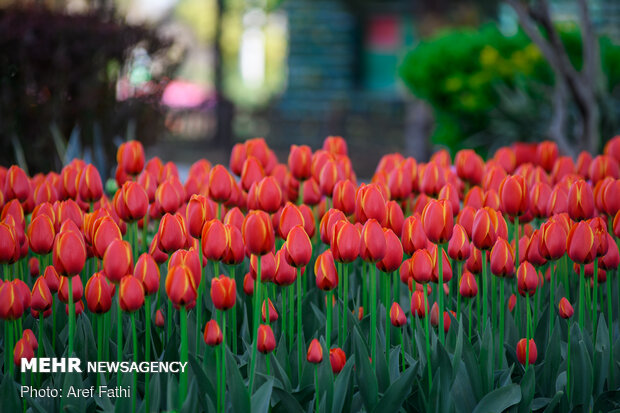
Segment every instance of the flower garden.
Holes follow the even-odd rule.
[[[175,164],[146,158],[141,143],[129,140],[118,148],[115,182],[103,183],[97,168],[77,158],[58,172],[29,176],[17,166],[0,169],[0,262],[3,266],[0,287],[2,411],[131,412],[169,411],[244,412],[398,412],[548,412],[571,411],[606,412],[620,408],[620,279],[616,274],[620,261],[620,136],[609,140],[602,154],[580,153],[576,160],[560,154],[556,143],[518,144],[498,149],[487,161],[471,150],[460,150],[452,160],[447,150],[437,151],[426,164],[397,153],[383,156],[370,182],[358,181],[343,137],[327,137],[321,149],[293,145],[284,164],[260,137],[233,146],[229,165],[212,164],[205,158],[193,164],[184,183]],[[67,372],[22,371],[23,360],[66,357],[86,362],[126,362],[127,370]],[[129,396],[91,395],[73,398],[69,388],[130,388]],[[140,368],[145,362],[177,362],[186,367],[177,372],[146,372]],[[25,387],[60,390],[62,398],[21,391]]]

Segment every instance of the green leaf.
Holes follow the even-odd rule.
[[[480,343],[480,350],[479,369],[482,380],[483,389],[485,394],[489,393],[493,387],[493,371],[492,367],[493,363],[493,337],[491,332],[490,323],[488,323],[484,331],[482,339]]]
[[[131,397],[124,398],[118,398],[113,401],[115,408],[115,412],[122,413],[126,412],[131,411],[132,407],[132,401]],[[132,386],[132,374],[121,374],[121,385],[125,388]],[[176,401],[179,400],[175,400],[175,408],[176,406]],[[112,387],[108,387],[109,390]],[[83,409],[79,411],[84,411]]]
[[[596,400],[594,404],[593,412],[606,412],[611,411],[615,409],[620,408],[620,390],[616,390],[614,391],[607,391],[599,395]]]
[[[198,360],[190,352],[189,357],[189,363],[191,367],[193,373],[198,383],[198,387],[200,391],[198,391],[198,396],[201,403],[205,402],[203,395],[205,393],[209,394],[212,398],[216,398],[216,391],[213,387],[212,383],[208,378]]]
[[[521,388],[516,384],[512,384],[493,391],[484,396],[472,412],[475,413],[490,413],[501,412],[521,401]]]
[[[395,382],[390,385],[385,394],[376,406],[372,412],[376,413],[395,412],[399,410],[405,400],[410,393],[414,379],[415,374],[417,369],[414,367],[409,367]]]
[[[332,413],[338,413],[342,412],[345,401],[349,391],[350,385],[351,372],[353,367],[353,360],[349,359],[341,371],[336,378],[334,386],[334,398],[332,408]]]
[[[183,404],[180,413],[190,413],[199,411],[198,389],[197,385],[197,381],[192,380],[185,400]]]
[[[233,411],[244,412],[250,412],[250,397],[247,388],[239,371],[238,365],[232,353],[227,348],[226,357],[226,361],[227,381],[229,386],[230,398],[232,402]]]
[[[256,392],[252,395],[251,400],[252,413],[267,413],[269,410],[271,397],[273,386],[273,380],[271,379],[265,382],[262,386],[258,388]]]
[[[571,330],[571,360],[573,368],[570,379],[572,383],[572,400],[574,407],[579,405],[588,406],[591,398],[593,386],[593,375],[592,364],[584,342],[576,324]]]
[[[555,394],[555,395],[544,411],[543,413],[550,413],[554,412],[556,407],[560,402],[561,401],[563,396],[564,396],[564,391],[560,391]]]
[[[535,368],[531,368],[527,370],[522,378],[520,385],[522,398],[519,404],[519,413],[527,413],[532,410],[531,405],[535,392],[535,386],[536,382],[535,375]]]
[[[455,405],[457,412],[462,413],[470,413],[475,407],[477,403],[477,399],[475,397],[475,393],[472,388],[472,382],[470,379],[465,363],[461,360],[459,364],[454,368],[455,376],[451,389],[452,399],[458,401]]]
[[[274,412],[282,411],[283,412],[300,412],[304,410],[297,400],[291,393],[290,391],[285,390],[278,387],[274,386],[272,391],[274,395],[280,400],[273,409]]]
[[[370,363],[366,346],[361,337],[359,331],[355,328],[354,333],[355,361],[355,367],[357,380],[363,402],[367,411],[372,411],[377,403],[378,391],[378,386],[375,374]]]
[[[9,374],[5,374],[2,383],[0,387],[0,394],[2,402],[2,410],[10,412],[18,412],[22,410],[22,406],[13,380]]]

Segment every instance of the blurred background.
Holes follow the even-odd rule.
[[[76,155],[96,165],[104,178],[110,175],[117,144],[127,139],[143,140],[148,154],[177,162],[181,171],[199,158],[227,163],[232,145],[248,138],[263,136],[284,163],[291,143],[305,143],[316,149],[327,135],[345,136],[356,172],[361,178],[370,176],[382,154],[397,151],[425,161],[433,150],[443,146],[453,154],[463,147],[474,148],[483,155],[511,142],[556,139],[566,153],[598,149],[619,130],[620,108],[620,1],[614,0],[432,0],[0,0],[0,161],[5,167],[16,162],[31,174],[59,168]],[[541,37],[532,43],[532,33],[520,28],[530,24]],[[594,37],[582,36],[582,27],[589,27]]]

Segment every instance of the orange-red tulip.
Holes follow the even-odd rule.
[[[502,182],[498,191],[502,211],[512,216],[519,216],[523,214],[527,211],[529,204],[529,194],[525,180],[521,175],[508,175]]]
[[[567,204],[569,216],[574,220],[590,219],[594,214],[594,199],[592,189],[589,184],[582,180],[577,180],[571,187],[568,193],[568,202]]]
[[[157,310],[155,316],[155,325],[159,328],[163,328],[165,323],[164,317],[162,312],[161,310]]]
[[[346,355],[344,351],[340,348],[333,348],[329,350],[330,362],[332,369],[333,374],[338,374],[344,367],[346,363]]]
[[[121,144],[117,151],[117,163],[124,172],[129,175],[137,175],[142,171],[145,161],[144,148],[140,142],[133,140]]]
[[[188,250],[179,250],[171,255],[168,265],[169,269],[175,266],[184,266],[188,268],[193,289],[197,291],[199,285],[201,280],[202,272],[202,268],[198,252],[196,248],[193,247]]]
[[[486,250],[492,248],[497,239],[496,227],[493,224],[490,209],[484,208],[478,210],[475,215],[472,227],[472,242],[477,249]]]
[[[197,293],[193,286],[192,279],[191,270],[187,267],[183,265],[177,265],[170,269],[166,278],[165,288],[168,297],[176,307],[185,306],[189,308],[194,306],[196,301]]]
[[[276,266],[275,255],[271,252],[261,257],[261,280],[263,283],[268,282],[272,282],[275,276]],[[255,280],[257,275],[258,259],[256,255],[252,255],[250,259],[250,273]]]
[[[81,172],[79,176],[78,191],[81,199],[86,202],[95,202],[99,200],[103,193],[103,188],[101,178],[99,172],[92,164],[88,164]]]
[[[271,300],[269,299],[268,298],[269,312],[269,323],[274,323],[278,318],[278,314]],[[261,317],[263,322],[267,322],[266,310],[266,306],[264,301],[263,300],[261,311]]]
[[[291,145],[291,146],[288,158],[288,166],[293,176],[296,179],[301,181],[306,180],[311,177],[312,149],[306,145],[296,146],[298,145]]]
[[[536,155],[537,163],[545,169],[548,173],[553,167],[559,154],[557,143],[550,141],[543,141],[537,145]]]
[[[74,303],[78,301],[82,298],[84,291],[83,285],[80,276],[72,276],[72,295]],[[58,293],[58,297],[60,301],[64,303],[68,303],[69,297],[68,284],[68,277],[61,277],[60,282]]]
[[[364,225],[361,232],[360,253],[361,258],[365,261],[374,263],[383,259],[386,254],[386,249],[387,247],[385,237],[382,229],[379,223],[374,219],[369,219]]]
[[[286,239],[288,235],[292,228],[296,226],[305,224],[305,220],[303,215],[301,211],[297,206],[290,202],[288,202],[282,210],[279,220],[278,230],[282,239]]]
[[[432,326],[437,327],[439,324],[439,309],[436,301],[431,308],[431,312],[430,321]],[[443,325],[444,327],[444,331],[446,334],[449,330],[451,323],[450,313],[448,311],[444,311],[444,321]],[[455,316],[455,313],[452,314]]]
[[[265,212],[261,211],[250,211],[244,221],[242,231],[245,245],[247,250],[250,254],[263,255],[273,250],[275,237],[271,220]]]
[[[406,165],[402,164],[390,171],[388,178],[388,185],[391,197],[396,200],[405,200],[411,194],[413,187],[413,176],[411,168]]]
[[[301,224],[292,228],[288,234],[285,245],[286,259],[290,265],[297,268],[306,266],[310,261],[312,253],[312,245],[309,238]]]
[[[398,269],[402,263],[403,253],[403,249],[399,239],[391,229],[383,228],[386,245],[386,252],[384,257],[376,265],[382,272],[390,273]]]
[[[333,227],[333,233],[331,240],[330,247],[336,261],[348,263],[354,261],[359,256],[360,238],[360,234],[357,228],[352,224],[347,221],[338,221]]]
[[[279,184],[271,175],[260,180],[256,185],[256,195],[259,208],[268,213],[274,213],[280,208],[283,198],[282,191]]]
[[[330,152],[328,153],[343,155],[347,155],[348,151],[347,144],[344,138],[340,136],[329,136],[324,139],[323,145],[323,150]]]
[[[399,204],[395,201],[388,201],[386,208],[386,227],[389,228],[399,237],[401,236],[403,227],[404,219],[404,214]]]
[[[86,258],[86,251],[83,238],[81,234],[74,231],[61,232],[57,234],[54,242],[53,255],[53,263],[58,273],[64,276],[72,276],[80,273],[85,264]]]
[[[510,244],[503,238],[498,238],[491,251],[490,258],[490,263],[491,273],[500,277],[511,277],[514,275],[515,263],[515,254]]]
[[[613,158],[607,155],[599,155],[594,158],[591,162],[589,166],[588,174],[594,186],[599,180],[601,180],[608,176],[617,179],[620,177],[620,169],[617,161]]]
[[[383,226],[386,222],[387,215],[386,200],[377,184],[361,185],[357,191],[356,197],[355,214],[357,221],[363,224],[370,219],[375,219]]]
[[[126,276],[121,279],[119,291],[119,297],[121,309],[126,312],[134,312],[141,308],[145,299],[143,286],[142,282],[137,278],[132,276]]]
[[[24,329],[22,336],[24,337],[22,337],[32,348],[35,352],[38,348],[38,342],[34,333],[31,329]]]
[[[261,180],[265,176],[265,172],[262,165],[257,158],[253,156],[250,156],[244,161],[241,173],[241,183],[244,190],[248,191],[253,184]]]
[[[403,311],[401,306],[396,302],[391,305],[390,312],[389,311],[391,324],[396,327],[401,327],[407,323],[406,317]]]
[[[103,273],[97,272],[87,282],[85,289],[85,297],[89,311],[100,314],[105,313],[110,310],[112,303],[112,288]]]
[[[212,168],[209,174],[209,197],[215,201],[221,203],[229,200],[233,192],[234,185],[236,185],[232,176],[224,166],[218,164]]]
[[[249,296],[253,296],[254,285],[255,279],[249,271],[244,277],[243,284],[243,289],[245,294]]]
[[[539,251],[541,256],[548,260],[556,260],[562,257],[566,251],[566,240],[568,235],[563,225],[553,220],[551,220],[542,224],[539,234]]]
[[[478,288],[476,280],[473,274],[467,270],[464,271],[460,281],[459,292],[461,296],[470,298],[476,296],[478,292]]]
[[[520,264],[517,270],[518,292],[523,296],[527,295],[531,296],[535,293],[538,286],[538,276],[534,267],[531,263],[525,261]]]
[[[606,254],[599,259],[599,268],[606,270],[612,270],[617,268],[620,264],[620,257],[618,248],[613,238],[610,234],[606,234],[608,242],[608,249]]]
[[[212,346],[216,346],[220,345],[223,341],[223,337],[222,332],[216,320],[212,319],[206,323],[204,331],[204,340],[207,345]],[[162,320],[163,322],[163,315]]]
[[[349,215],[353,214],[355,211],[356,189],[354,184],[350,180],[346,179],[340,181],[335,184],[333,191],[333,202],[334,208],[341,210],[344,214]]]
[[[317,339],[313,339],[308,348],[307,355],[307,361],[311,363],[316,364],[321,363],[323,359],[323,349],[318,340]]]
[[[485,165],[483,159],[471,149],[464,149],[456,153],[455,160],[456,172],[459,177],[473,185],[478,185],[482,180]]]
[[[423,227],[421,217],[417,215],[412,215],[406,218],[404,222],[401,236],[403,249],[408,255],[412,255],[415,251],[426,247],[429,242]]]
[[[38,311],[46,311],[51,308],[53,299],[49,288],[45,279],[41,275],[35,282],[32,289],[31,298],[31,308]]]
[[[412,315],[416,315],[419,318],[424,318],[426,314],[426,301],[423,292],[417,290],[412,293],[411,304],[411,311]]]
[[[443,282],[446,283],[450,281],[452,277],[452,267],[449,259],[445,249],[442,249],[442,266]],[[435,245],[431,245],[429,251],[431,255],[433,262],[433,270],[432,277],[431,281],[435,283],[439,283],[438,270],[438,249]]]
[[[258,327],[257,338],[257,347],[258,351],[264,354],[267,354],[271,352],[275,349],[276,343],[273,331],[269,325],[262,324]]]
[[[316,278],[316,284],[319,289],[326,291],[330,291],[337,287],[339,279],[334,260],[331,250],[327,250],[318,256],[315,262],[315,267],[314,267]]]
[[[528,344],[527,339],[523,338],[517,343],[516,350],[517,357],[519,362],[524,365],[526,364],[528,346],[529,348],[529,364],[533,365],[537,359],[537,348],[534,339],[530,339]]]
[[[153,257],[149,253],[144,253],[138,258],[132,274],[142,282],[146,295],[150,295],[155,293],[158,291],[160,284],[160,269]]]
[[[577,263],[582,264],[590,263],[595,259],[598,247],[592,229],[588,223],[584,221],[580,221],[572,226],[567,239],[567,251],[570,259]]]
[[[34,350],[31,345],[31,344],[27,342],[26,338],[20,338],[15,345],[13,353],[13,360],[16,366],[21,366],[21,360],[25,359],[29,362],[34,356]]]
[[[48,254],[52,251],[55,235],[55,229],[52,220],[46,215],[42,214],[33,219],[29,225],[27,235],[30,248],[34,253],[43,255]]]
[[[146,215],[149,204],[148,196],[145,190],[138,183],[129,181],[127,181],[115,195],[114,202],[116,212],[121,219],[128,222],[133,222],[142,219]]]
[[[103,259],[103,271],[106,277],[113,283],[119,283],[124,276],[132,274],[133,268],[133,260],[131,246],[127,241],[117,240],[113,240],[106,250]]]
[[[161,220],[158,231],[159,240],[159,247],[163,252],[168,253],[175,251],[184,247],[187,241],[187,233],[184,220],[182,215],[173,215],[166,213]]]
[[[19,259],[20,253],[20,249],[19,242],[14,226],[9,224],[5,222],[0,222],[0,263],[12,263]]]
[[[434,261],[433,257],[429,251],[425,249],[421,249],[414,252],[414,253],[410,260],[410,264],[412,278],[418,283],[423,284],[430,282],[433,276],[434,268]]]
[[[558,309],[560,317],[566,319],[570,318],[574,315],[574,310],[572,306],[568,300],[564,297],[563,296],[558,305]]]
[[[288,261],[292,258],[287,257],[288,253],[286,249],[286,243],[285,246],[276,253],[275,260],[275,270],[274,281],[277,285],[282,286],[287,286],[293,284],[296,280],[297,276],[297,272],[295,267],[291,266]]]
[[[452,211],[453,215],[458,215],[460,208],[460,202],[459,193],[455,186],[451,183],[446,183],[442,188],[439,193],[437,199],[442,200],[446,200],[450,204]]]
[[[436,163],[436,162],[432,161],[424,166],[420,165],[421,170],[420,177],[420,181],[419,185],[420,191],[427,195],[432,196],[437,195],[445,183],[445,178],[444,173],[441,167]]]
[[[445,200],[431,200],[426,206],[422,214],[422,221],[424,230],[429,240],[434,243],[445,243],[451,238],[454,224],[453,223],[453,217],[452,208],[449,202]]]
[[[30,276],[34,278],[39,276],[40,274],[40,266],[39,261],[37,257],[31,257],[28,261],[28,267],[30,275]]]
[[[227,249],[227,233],[224,224],[220,221],[216,219],[212,219],[204,224],[202,232],[202,252],[205,258],[215,261],[221,261],[225,254]]]
[[[455,224],[453,229],[453,233],[448,245],[448,254],[453,260],[460,261],[466,261],[470,254],[470,244],[469,239],[467,233],[463,227],[459,224]]]
[[[102,259],[108,246],[109,246],[112,241],[122,239],[122,235],[118,226],[110,216],[104,216],[99,218],[94,222],[92,230],[92,244],[94,248],[94,253],[98,258]]]
[[[211,297],[215,308],[222,310],[226,310],[231,308],[235,305],[236,297],[236,283],[234,279],[223,275],[213,278],[211,282]]]

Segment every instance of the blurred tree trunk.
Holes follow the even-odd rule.
[[[587,5],[587,0],[577,0],[582,37],[583,66],[580,72],[572,64],[551,18],[548,0],[533,0],[529,1],[513,0],[505,0],[517,13],[520,25],[526,33],[539,48],[542,54],[554,71],[556,86],[553,99],[553,117],[550,123],[549,136],[556,141],[566,153],[575,154],[574,148],[597,153],[600,145],[600,116],[599,100],[604,98],[605,91],[602,85],[603,76],[601,68],[601,60],[598,39],[594,32]],[[571,144],[566,135],[567,105],[570,99],[577,107],[581,125],[580,136],[576,137],[575,143]]]
[[[216,95],[216,104],[215,108],[216,126],[214,140],[214,144],[219,147],[227,147],[231,146],[232,130],[232,124],[234,109],[232,102],[225,97],[224,90],[223,67],[223,56],[221,44],[222,38],[223,18],[226,6],[225,0],[217,0],[217,13],[214,44],[214,87]]]

